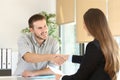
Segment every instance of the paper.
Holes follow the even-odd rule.
[[[62,71],[59,70],[53,67],[49,66],[48,66],[54,73],[63,75]]]

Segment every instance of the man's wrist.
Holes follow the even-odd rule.
[[[54,57],[55,59],[55,54],[47,54],[47,57],[48,61],[53,61]]]

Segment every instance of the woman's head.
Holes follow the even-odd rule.
[[[98,39],[99,36],[100,38],[101,34],[104,38],[103,34],[107,31],[105,30],[108,30],[108,26],[106,18],[103,12],[99,9],[95,8],[92,8],[90,9],[85,13],[83,19],[84,17],[84,22],[86,27],[88,31],[94,38]]]

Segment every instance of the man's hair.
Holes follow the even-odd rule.
[[[29,28],[33,28],[34,27],[33,24],[35,21],[46,19],[45,16],[44,16],[40,14],[36,14],[32,16],[31,16],[28,21],[29,27]]]

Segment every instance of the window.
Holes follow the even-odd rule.
[[[76,27],[75,28],[76,24],[75,23],[71,23],[69,24],[65,24],[60,26],[60,30],[61,44],[62,42],[61,47],[61,54],[72,54],[79,55],[80,53],[80,47],[79,43],[76,43],[76,29],[75,31]],[[71,62],[66,62],[62,65],[61,70],[64,72],[62,73],[68,74],[72,74],[77,71],[77,69],[79,66],[79,64],[75,64]]]
[[[116,37],[115,38],[116,42],[117,41],[119,47],[120,49],[120,36]]]

